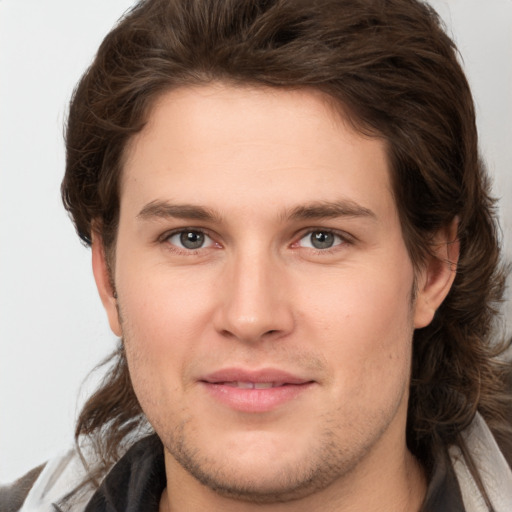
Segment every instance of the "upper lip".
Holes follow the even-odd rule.
[[[257,370],[251,370],[233,367],[218,370],[208,374],[198,380],[209,383],[238,382],[266,383],[270,382],[284,384],[293,384],[297,385],[312,382],[312,379],[304,378],[279,369],[269,368],[265,368]]]

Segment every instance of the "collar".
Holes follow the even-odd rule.
[[[439,454],[434,463],[433,470],[430,476],[429,484],[423,505],[420,512],[464,512],[465,510],[459,485],[454,471],[447,453],[443,451]]]
[[[162,444],[158,437],[154,434],[135,443],[115,465],[105,478],[87,505],[84,512],[138,512],[142,510],[149,512],[158,512],[161,495],[166,485],[166,481],[163,448]]]

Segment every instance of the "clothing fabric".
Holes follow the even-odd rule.
[[[481,416],[477,414],[472,423],[462,434],[464,440],[477,464],[477,468],[484,487],[495,512],[501,512],[512,511],[512,472],[489,429]],[[462,493],[466,512],[485,512],[489,510],[482,495],[465,462],[459,447],[452,446],[449,450],[453,466],[456,472]]]
[[[45,465],[43,465],[36,467],[20,478],[10,486],[0,486],[0,512],[14,512],[18,511],[25,501],[27,495],[42,471]]]
[[[97,490],[89,489],[74,496],[72,501],[64,499],[83,481],[85,474],[84,467],[76,452],[71,451],[47,463],[42,471],[37,467],[39,473],[18,481],[14,487],[0,489],[0,512],[139,512],[158,512],[159,501],[166,484],[163,450],[161,442],[155,434],[136,442],[111,470]],[[452,446],[444,455],[440,455],[434,466],[426,496],[421,512],[490,512],[466,465],[459,449]],[[478,414],[470,427],[463,433],[468,449],[476,463],[478,471],[491,502],[493,512],[512,512],[512,472],[483,419]],[[34,481],[21,508],[7,508],[9,496],[16,496],[20,502],[20,481],[27,487],[27,482]]]

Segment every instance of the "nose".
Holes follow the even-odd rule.
[[[214,326],[221,335],[248,343],[281,338],[289,334],[294,328],[294,319],[291,294],[286,285],[286,274],[282,266],[268,254],[252,252],[233,258],[223,276],[217,309],[214,316]]]

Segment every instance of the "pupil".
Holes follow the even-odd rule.
[[[313,246],[318,249],[324,249],[332,247],[334,240],[334,234],[327,232],[316,232],[311,234],[311,242]]]
[[[185,248],[190,249],[196,249],[201,247],[204,243],[204,234],[198,232],[192,231],[188,231],[190,232],[185,232],[181,233],[180,237],[180,241]]]

